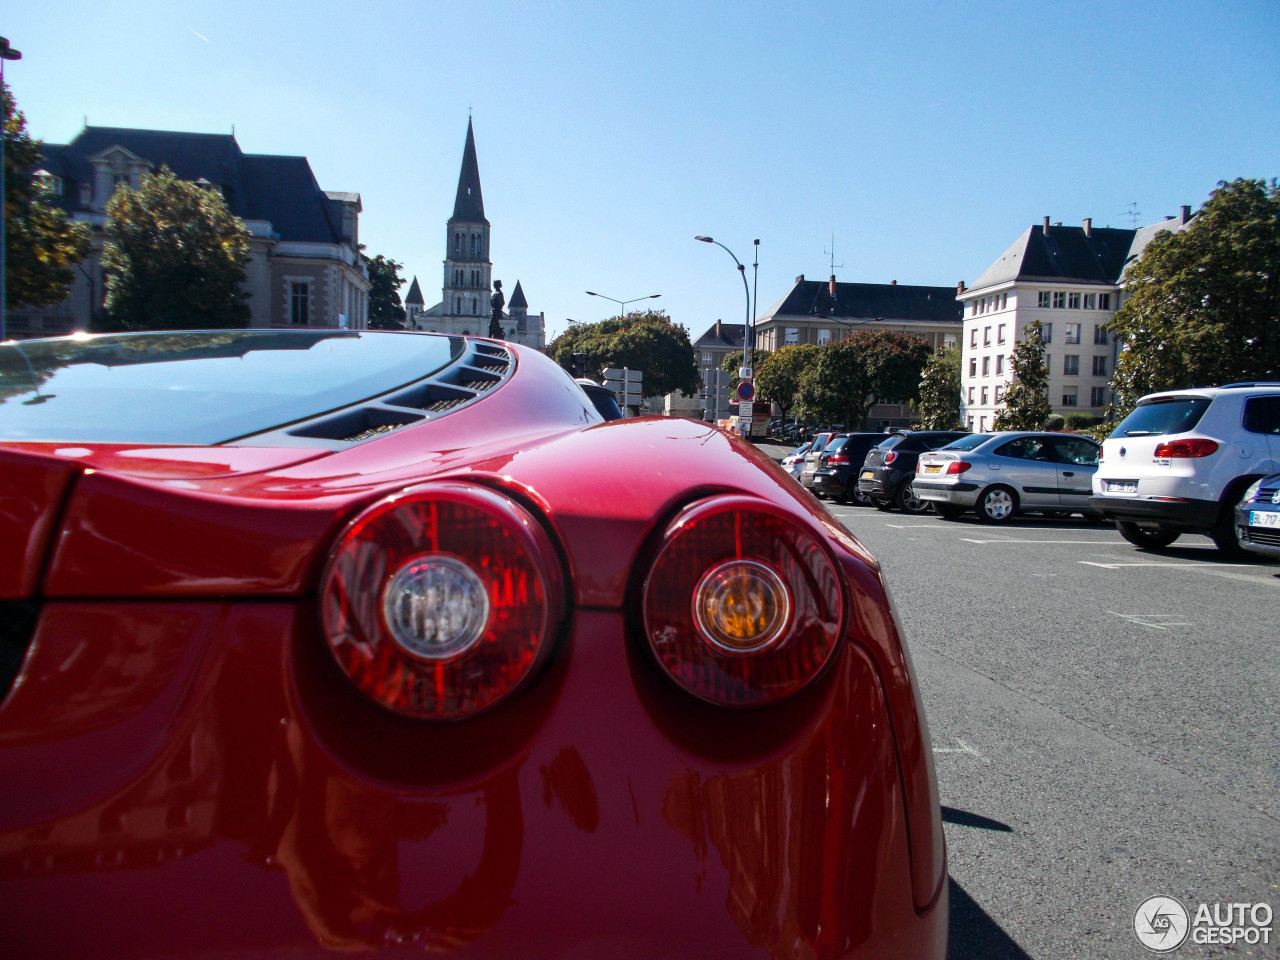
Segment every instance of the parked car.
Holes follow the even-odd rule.
[[[805,461],[805,457],[812,443],[807,442],[802,444],[781,460],[781,464],[786,471],[792,476],[799,479]]]
[[[1245,550],[1272,557],[1280,557],[1280,472],[1257,480],[1246,492],[1236,509],[1236,520],[1239,544]]]
[[[920,513],[928,510],[929,504],[919,499],[913,492],[912,483],[918,458],[923,452],[935,449],[967,435],[964,431],[905,431],[885,437],[880,444],[868,451],[858,474],[858,489],[877,509],[886,510],[896,507],[906,513]]]
[[[1236,506],[1246,490],[1259,478],[1280,471],[1280,383],[1241,383],[1219,387],[1160,392],[1144,397],[1103,443],[1103,460],[1093,482],[1093,509],[1115,522],[1123,538],[1140,547],[1157,550],[1172,544],[1185,531],[1210,535],[1221,554],[1243,556],[1236,520]]]
[[[867,506],[871,501],[858,489],[858,473],[869,449],[885,439],[883,433],[847,433],[834,435],[818,457],[812,477],[812,488],[815,493],[820,491],[829,495],[839,503],[856,502]]]
[[[612,390],[602,384],[586,378],[579,378],[574,380],[586,394],[601,417],[606,421],[610,421],[624,418],[623,414],[617,402],[616,396]]]
[[[1062,432],[999,432],[967,435],[937,450],[920,455],[913,484],[915,495],[946,519],[974,510],[980,520],[991,523],[1005,523],[1021,512],[1036,512],[1052,516],[1066,516],[1074,512],[1094,517],[1090,504],[1091,480],[1097,467],[1100,445],[1090,438]]]
[[[248,329],[107,335],[0,343],[0,881],[6,957],[326,956],[335,951],[662,957],[863,955],[943,959],[947,940],[946,858],[929,739],[900,627],[876,561],[750,444],[690,419],[603,420],[575,382],[540,352],[497,340],[408,332]]]
[[[820,492],[813,489],[813,478],[817,468],[819,456],[826,445],[835,435],[835,431],[823,431],[814,434],[810,442],[810,446],[805,456],[805,460],[800,477],[801,482],[804,487],[819,496]]]

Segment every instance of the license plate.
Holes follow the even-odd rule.
[[[1249,515],[1249,526],[1262,527],[1280,527],[1280,512],[1251,511]]]
[[[923,473],[931,474],[935,474],[941,471],[941,465],[926,465]]]
[[[861,479],[872,479],[874,475],[873,471],[868,470],[861,473]]]
[[[1138,485],[1136,481],[1107,481],[1106,487],[1108,493],[1136,493]]]

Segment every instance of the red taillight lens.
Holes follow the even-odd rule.
[[[896,460],[898,455],[896,451],[891,450],[884,454],[883,463],[886,465],[892,464]]]
[[[831,454],[826,459],[828,464],[847,464],[851,462],[848,457],[841,454]]]
[[[648,642],[660,666],[678,684],[701,699],[727,707],[772,703],[799,691],[814,679],[833,657],[840,633],[843,605],[839,574],[819,535],[778,507],[747,497],[723,497],[691,505],[668,528],[643,589],[644,623]]]
[[[972,468],[972,464],[964,461],[954,461],[949,463],[946,472],[948,474],[961,474]]]
[[[321,591],[322,619],[330,649],[339,665],[360,691],[380,705],[406,716],[428,719],[459,719],[487,709],[519,687],[545,659],[564,604],[559,564],[546,533],[528,512],[511,500],[486,488],[444,482],[417,487],[374,504],[350,524],[330,556]]]
[[[1153,453],[1154,457],[1173,458],[1197,458],[1211,455],[1218,450],[1219,444],[1212,440],[1204,438],[1190,438],[1159,443]]]

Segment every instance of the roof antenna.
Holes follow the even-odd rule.
[[[824,250],[824,253],[830,257],[830,272],[833,277],[837,268],[843,269],[844,265],[840,264],[838,265],[834,263],[834,232],[831,233],[831,250]]]
[[[1130,218],[1131,222],[1131,229],[1136,229],[1140,215],[1137,202],[1133,201],[1127,206],[1131,208],[1121,215]]]

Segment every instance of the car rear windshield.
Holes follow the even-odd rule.
[[[212,444],[243,437],[365,400],[439,371],[461,352],[462,340],[444,336],[332,330],[311,332],[227,330],[132,334],[30,341],[0,345],[0,439],[113,443]]]
[[[988,440],[994,435],[979,433],[977,434],[970,434],[955,440],[939,448],[941,450],[946,450],[969,451],[975,449]]]
[[[877,448],[883,451],[887,451],[902,443],[905,435],[901,434],[897,434],[891,436],[877,445]]]
[[[828,453],[837,453],[847,444],[849,437],[838,437],[834,439],[825,447],[823,452]]]
[[[1120,438],[1140,436],[1178,434],[1189,431],[1195,427],[1212,402],[1210,398],[1200,397],[1183,397],[1154,400],[1140,403],[1110,434],[1110,438]]]

